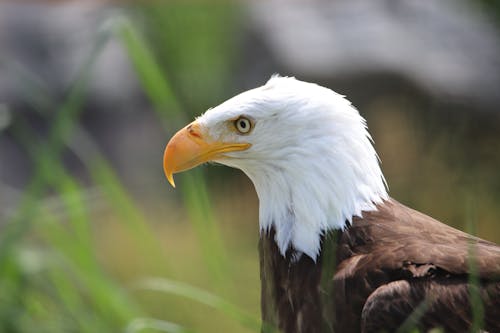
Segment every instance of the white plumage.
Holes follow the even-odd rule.
[[[350,102],[327,88],[289,78],[273,77],[265,86],[241,94],[210,110],[175,134],[165,148],[163,167],[167,178],[173,186],[173,174],[186,170],[208,161],[214,161],[243,170],[253,181],[260,200],[260,236],[259,246],[262,289],[262,321],[282,332],[319,332],[327,328],[336,332],[371,332],[400,330],[423,304],[427,305],[417,327],[425,331],[440,327],[447,331],[470,330],[475,320],[471,312],[470,286],[467,277],[472,274],[469,267],[471,243],[474,247],[477,277],[482,282],[475,287],[484,307],[484,326],[487,331],[500,332],[500,294],[500,248],[494,244],[463,233],[409,208],[388,197],[385,181],[364,120]]]
[[[276,241],[283,256],[290,246],[316,260],[320,250],[320,237],[327,229],[344,229],[353,216],[360,216],[362,211],[375,210],[375,205],[388,198],[385,181],[364,120],[347,99],[329,89],[287,77],[274,76],[263,86],[243,93],[208,111],[196,120],[202,128],[208,129],[210,137],[223,142],[248,142],[252,146],[247,150],[224,153],[228,158],[214,159],[219,163],[240,169],[251,179],[256,189],[260,203],[259,219],[261,233],[274,226],[276,232]],[[254,127],[248,134],[242,135],[229,126],[228,120],[234,120],[243,115],[252,120]]]

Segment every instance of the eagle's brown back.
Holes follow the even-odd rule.
[[[290,248],[285,258],[281,255],[274,240],[274,230],[262,235],[260,243],[262,291],[262,313],[264,321],[284,332],[360,332],[363,326],[367,333],[378,327],[390,331],[397,328],[412,311],[430,295],[438,301],[427,306],[428,316],[421,317],[422,328],[434,327],[437,322],[450,331],[457,325],[462,328],[470,324],[472,316],[469,304],[469,253],[475,253],[474,260],[481,282],[480,292],[485,303],[486,326],[500,330],[500,305],[496,300],[500,299],[500,247],[492,243],[476,238],[439,222],[390,199],[377,207],[376,211],[364,212],[362,218],[356,217],[345,231],[332,231],[323,237],[321,253],[316,263],[305,255],[299,256]],[[454,321],[452,314],[458,316]]]

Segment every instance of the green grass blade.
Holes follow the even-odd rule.
[[[194,331],[185,328],[177,324],[162,320],[155,319],[151,318],[136,318],[128,324],[125,330],[125,333],[134,333],[143,331],[151,329],[155,331],[165,332],[172,333],[194,333]]]
[[[216,309],[227,316],[232,318],[243,326],[254,331],[260,331],[261,322],[250,314],[224,299],[218,296],[201,289],[182,282],[161,278],[149,278],[141,281],[137,284],[138,288],[148,290],[162,292],[187,298]]]
[[[64,260],[65,265],[54,266],[47,273],[56,291],[56,298],[59,299],[68,317],[73,318],[80,330],[89,332],[96,331],[97,323],[100,331],[104,328],[109,331],[113,322],[124,323],[138,313],[136,306],[110,281],[104,276],[94,255],[90,229],[90,221],[82,194],[86,191],[66,172],[58,160],[50,160],[50,156],[43,156],[43,166],[48,169],[44,175],[45,185],[55,189],[57,196],[62,204],[63,215],[65,223],[49,217],[53,215],[42,205],[38,204],[34,210],[38,211],[36,225],[39,229],[35,233],[43,235],[48,243]],[[25,130],[19,137],[20,141],[27,145],[27,149],[36,158],[36,150],[28,143],[35,142]],[[88,304],[79,302],[83,294],[92,304],[93,311],[88,312]],[[106,313],[106,320],[94,321],[95,317],[101,316]],[[77,293],[75,287],[75,282],[84,289]],[[107,323],[111,325],[106,328]],[[90,317],[86,317],[87,312]]]
[[[85,207],[79,202],[80,207],[75,210],[75,203],[67,199],[63,199],[66,212],[70,212],[67,216],[68,225],[62,225],[61,221],[49,224],[41,223],[40,231],[64,260],[64,264],[70,270],[57,273],[52,272],[54,278],[66,279],[71,278],[78,281],[83,288],[86,296],[91,302],[96,313],[106,314],[110,321],[124,322],[137,313],[138,309],[102,272],[94,255],[89,231],[80,229],[86,229],[91,221],[83,215],[75,217],[74,211],[85,211]],[[56,184],[56,188],[62,188],[59,193],[62,198],[76,195],[82,192],[71,177],[65,174],[64,170],[58,170],[57,174],[60,184],[72,184],[69,193],[67,188]],[[68,290],[60,293],[62,297],[69,294]],[[69,288],[74,288],[74,282],[69,282]],[[64,285],[60,282],[54,284],[58,286]]]
[[[195,228],[202,247],[202,252],[210,273],[211,279],[217,286],[219,291],[226,291],[231,284],[227,279],[227,262],[222,243],[222,239],[212,211],[204,180],[199,170],[195,170],[186,175],[186,184],[182,190],[190,220]],[[115,22],[115,30],[127,49],[146,92],[155,106],[160,118],[167,119],[176,116],[181,116],[179,104],[167,80],[162,76],[162,72],[148,47],[146,42],[129,21],[122,19]],[[159,152],[159,161],[162,152]]]
[[[36,214],[36,202],[43,191],[45,186],[45,178],[51,173],[49,161],[56,159],[64,146],[64,141],[69,135],[81,110],[86,88],[89,80],[92,67],[108,40],[109,35],[101,34],[90,55],[82,67],[77,79],[74,85],[70,91],[66,102],[61,106],[49,132],[47,143],[39,148],[36,159],[33,164],[36,166],[33,177],[24,194],[14,217],[9,223],[0,237],[0,270],[2,270],[6,259],[13,244],[30,228],[30,223]]]
[[[468,257],[469,279],[468,283],[469,287],[469,300],[471,305],[472,315],[472,325],[470,331],[473,332],[479,332],[482,330],[484,323],[484,305],[481,298],[481,287],[478,267],[477,262],[476,240],[470,238],[469,242]],[[467,215],[466,230],[469,234],[474,235],[476,234],[475,226],[476,224],[476,205],[472,196],[469,195],[467,205]]]
[[[99,185],[109,203],[115,212],[119,215],[121,219],[133,232],[138,244],[141,248],[145,261],[149,261],[151,267],[160,272],[165,273],[170,273],[171,271],[168,259],[157,237],[147,224],[146,219],[127,192],[113,170],[104,159],[98,157],[95,161],[91,162],[89,166],[93,181]]]
[[[205,181],[204,181],[201,170],[193,170],[184,176],[183,192],[183,196],[188,214],[200,241],[203,256],[213,281],[216,285],[218,291],[227,294],[228,289],[232,287],[231,281],[227,280],[228,272],[228,263],[223,244],[213,212]]]
[[[120,39],[125,47],[135,69],[144,90],[160,115],[162,119],[168,119],[180,115],[180,107],[178,102],[169,83],[165,78],[163,72],[154,58],[153,53],[148,45],[128,20],[123,18],[118,18],[113,21],[113,29],[115,33]]]
[[[421,319],[425,314],[433,300],[430,298],[423,300],[413,311],[396,331],[398,333],[404,333],[413,332],[417,333],[419,332],[418,328],[418,324]]]

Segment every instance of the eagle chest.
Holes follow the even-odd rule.
[[[322,239],[323,250],[315,263],[309,256],[302,255],[298,256],[293,250],[289,249],[284,258],[281,254],[274,239],[275,232],[272,228],[269,233],[263,233],[259,243],[261,278],[261,307],[263,323],[263,332],[284,332],[288,333],[303,332],[335,332],[336,325],[335,320],[335,307],[333,293],[334,282],[333,278],[337,261],[336,251],[339,232],[331,232]]]
[[[292,249],[288,250],[284,258],[281,254],[274,239],[274,231],[272,228],[269,233],[262,233],[259,244],[261,277],[261,307],[263,323],[263,332],[283,332],[287,333],[312,332],[360,332],[361,312],[368,296],[379,286],[390,280],[390,276],[382,271],[372,271],[350,278],[334,279],[335,274],[342,265],[343,261],[352,257],[356,250],[365,246],[364,242],[369,240],[368,235],[363,234],[355,235],[359,230],[351,230],[351,232],[331,231],[322,237],[322,250],[315,263],[310,257],[304,255],[298,256]]]

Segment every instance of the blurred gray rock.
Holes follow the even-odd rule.
[[[469,1],[457,0],[379,0],[293,1],[270,0],[249,2],[250,26],[285,73],[325,82],[333,78],[386,73],[399,75],[411,81],[428,94],[439,99],[452,99],[499,111],[497,106],[500,101],[500,40],[498,30],[491,18],[480,8]]]
[[[103,34],[110,33],[110,21],[125,14],[121,8],[98,1],[67,1],[63,2],[0,2],[0,220],[7,207],[13,207],[19,196],[19,190],[26,185],[35,166],[26,152],[26,148],[18,139],[9,125],[21,119],[23,123],[29,123],[34,138],[43,143],[52,120],[63,103],[67,100],[68,94]],[[86,88],[83,109],[78,119],[79,126],[87,130],[105,154],[128,181],[145,182],[145,178],[136,172],[141,163],[159,163],[158,151],[162,152],[164,138],[157,139],[162,133],[157,119],[147,103],[127,54],[118,38],[110,37],[90,68],[89,82]],[[86,171],[74,149],[66,148],[60,157],[71,172],[84,178]],[[152,136],[161,148],[148,150],[143,148],[151,144]],[[70,147],[83,147],[82,143],[68,142]],[[68,141],[78,141],[73,130]]]
[[[228,29],[227,33],[247,41],[245,57],[235,59],[234,67],[245,68],[240,83],[235,79],[235,90],[246,84],[248,88],[264,83],[271,73],[277,72],[329,85],[339,79],[350,81],[349,97],[362,107],[360,92],[378,95],[409,82],[423,92],[424,100],[453,101],[466,105],[465,110],[499,110],[500,96],[500,40],[497,27],[483,10],[464,0],[315,0],[301,1],[267,0],[245,2],[247,25],[243,31]],[[30,176],[34,166],[24,147],[8,128],[19,119],[28,120],[38,138],[45,138],[51,117],[64,100],[103,30],[110,27],[105,23],[123,11],[114,4],[94,0],[82,1],[73,0],[61,2],[0,2],[0,207],[12,207]],[[88,131],[128,184],[144,189],[153,188],[161,177],[161,152],[167,138],[144,96],[126,53],[118,40],[110,39],[92,67],[80,125]],[[63,154],[65,165],[79,176],[86,171],[74,150],[69,148]],[[69,147],[83,147],[73,135]],[[155,170],[146,175],[136,170]],[[50,117],[38,116],[43,109]]]
[[[26,100],[29,95],[29,89],[40,89],[56,101],[65,95],[78,76],[83,64],[87,61],[108,18],[116,13],[116,9],[95,1],[68,1],[63,3],[51,4],[43,2],[22,3],[12,2],[0,3],[0,102],[9,103]],[[139,89],[135,74],[132,70],[127,56],[119,42],[111,39],[97,59],[92,71],[88,95],[91,100],[106,104],[111,107],[125,106],[136,101]]]

